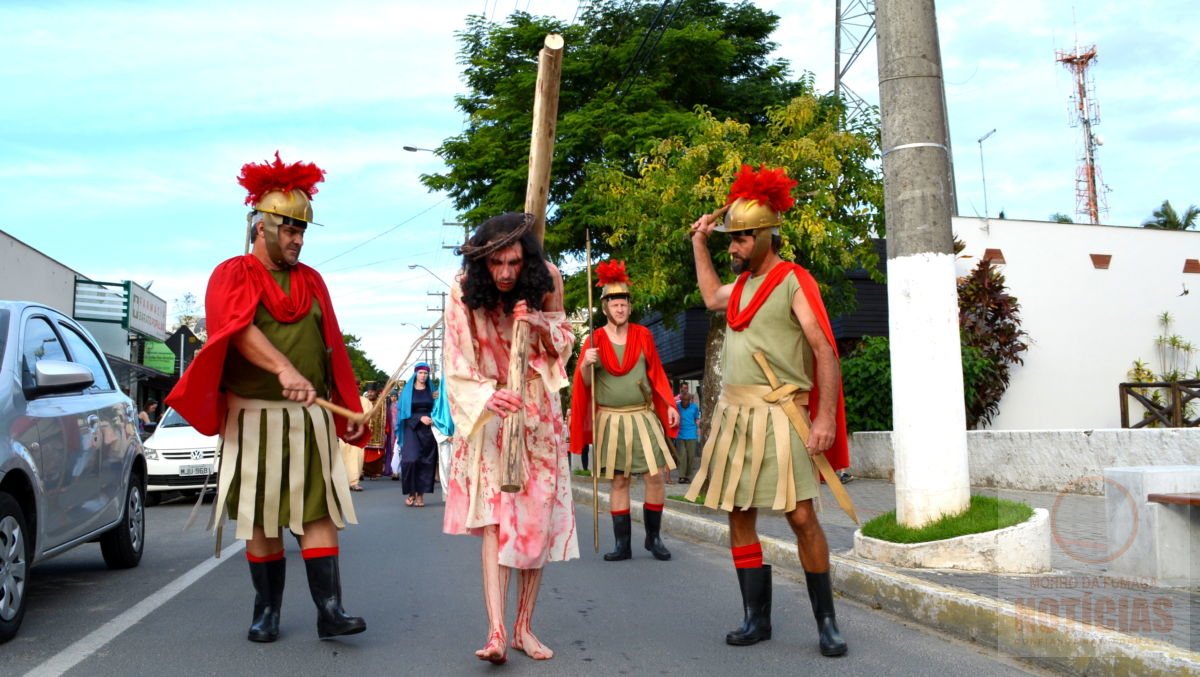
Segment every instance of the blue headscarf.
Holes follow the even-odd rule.
[[[443,435],[450,437],[454,435],[455,427],[451,413],[450,404],[448,398],[448,388],[444,378],[444,357],[443,360],[443,381],[431,413],[431,417],[434,425]]]
[[[397,447],[403,447],[404,432],[407,421],[412,415],[412,401],[417,372],[423,369],[427,372],[432,371],[427,363],[420,362],[415,365],[412,377],[407,381],[398,401],[397,416],[395,420],[395,435]],[[426,388],[432,387],[427,379]]]

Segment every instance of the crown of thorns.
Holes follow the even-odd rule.
[[[472,260],[477,260],[488,256],[496,251],[506,248],[518,240],[532,229],[534,222],[534,216],[529,213],[525,213],[521,224],[509,232],[491,241],[481,245],[473,245],[465,244],[455,249],[455,253]]]

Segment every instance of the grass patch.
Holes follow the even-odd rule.
[[[587,477],[591,477],[591,473],[588,469],[578,468],[574,470],[574,475],[579,476]]]
[[[972,496],[969,509],[960,515],[944,517],[918,529],[898,525],[894,511],[883,514],[865,523],[861,529],[864,536],[897,543],[918,543],[943,540],[966,535],[985,532],[1016,525],[1030,519],[1034,509],[1023,503],[983,496]]]
[[[667,498],[673,500],[690,503],[697,504],[703,504],[705,500],[705,495],[702,493],[697,496],[697,498],[695,501],[691,501],[683,495],[668,495]]]

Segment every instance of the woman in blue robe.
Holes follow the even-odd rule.
[[[433,492],[435,472],[437,461],[437,444],[431,427],[433,422],[431,415],[435,399],[428,381],[430,366],[424,362],[415,365],[413,377],[406,383],[400,397],[395,431],[397,444],[400,448],[400,471],[402,487],[407,494],[406,505],[424,507],[423,494]]]

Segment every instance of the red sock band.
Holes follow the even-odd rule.
[[[655,511],[661,512],[663,510],[664,504],[658,504],[644,503],[644,507],[646,510]]]
[[[336,547],[310,548],[302,549],[301,553],[304,560],[323,557],[334,556],[338,556],[340,548]]]
[[[625,510],[615,510],[611,511],[612,516],[613,515],[622,515],[629,514],[631,510],[627,509],[623,509]]]
[[[761,544],[757,542],[751,545],[731,547],[732,557],[736,568],[761,568],[763,565],[763,560]]]
[[[262,563],[283,560],[285,557],[285,550],[281,550],[276,553],[266,555],[261,557],[253,555],[247,551],[246,553],[246,557],[249,562]]]

